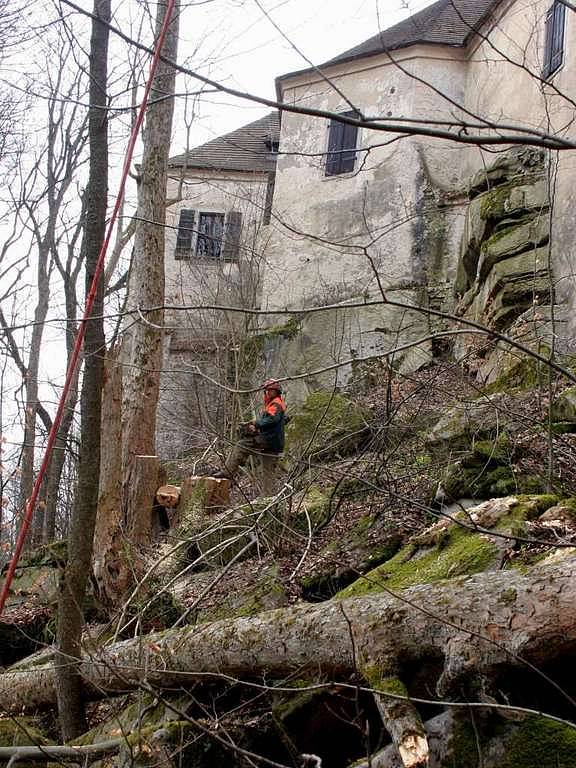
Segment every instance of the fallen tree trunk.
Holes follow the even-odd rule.
[[[438,695],[447,695],[455,682],[459,683],[468,676],[489,676],[500,665],[536,665],[574,650],[576,642],[576,558],[571,557],[556,564],[534,568],[527,576],[515,571],[492,572],[405,590],[400,597],[384,593],[315,605],[280,609],[253,616],[166,631],[117,643],[85,659],[80,670],[87,685],[87,695],[94,698],[146,684],[166,688],[210,674],[280,677],[296,672],[299,676],[321,672],[335,677],[360,670],[369,682],[385,677],[396,664],[402,676],[401,660],[425,659],[435,655],[444,658],[443,671],[437,682]],[[6,712],[17,712],[55,704],[53,666],[43,666],[0,675],[0,708]]]

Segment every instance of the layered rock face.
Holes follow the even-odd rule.
[[[470,192],[471,201],[468,208],[455,288],[456,296],[460,298],[459,311],[466,317],[499,330],[506,328],[521,314],[535,303],[546,304],[550,301],[552,281],[549,268],[550,210],[543,152],[532,149],[513,150],[500,159],[491,167],[476,174],[471,181]]]

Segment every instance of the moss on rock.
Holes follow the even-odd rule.
[[[24,717],[0,717],[0,747],[48,745],[52,743],[39,728],[32,718]]]
[[[300,713],[313,702],[324,697],[324,692],[321,688],[312,689],[313,681],[302,679],[290,680],[287,687],[294,688],[294,693],[284,692],[280,694],[276,694],[273,701],[272,709],[273,717],[280,723],[285,724],[291,717]]]
[[[331,495],[330,491],[324,491],[316,486],[310,486],[307,490],[303,499],[300,505],[301,510],[296,521],[297,527],[301,530],[308,531],[308,519],[313,532],[317,530],[327,522],[331,503]]]
[[[345,455],[358,445],[367,433],[367,423],[363,410],[351,400],[339,393],[319,391],[310,394],[299,411],[293,415],[287,429],[287,441],[290,453],[301,453],[305,451],[316,456]]]
[[[114,738],[123,733],[130,738],[138,739],[138,734],[152,733],[162,727],[166,727],[174,721],[178,722],[178,715],[169,705],[169,703],[159,702],[148,694],[138,694],[128,699],[129,703],[122,705],[114,712],[106,720],[70,742],[71,745],[88,745]],[[173,703],[177,709],[183,709],[189,704],[189,698],[184,694],[175,694],[168,697],[169,701]]]
[[[511,464],[493,466],[488,460],[482,465],[475,461],[472,456],[456,464],[449,466],[442,481],[442,488],[447,498],[453,500],[465,498],[487,499],[506,496],[520,493],[525,494],[540,494],[546,489],[547,483],[545,478],[537,475],[529,475],[517,473]]]
[[[497,220],[505,217],[507,212],[506,203],[508,202],[513,185],[509,184],[504,184],[490,190],[483,194],[480,209],[480,215],[482,219],[486,221],[491,220]]]
[[[68,544],[67,540],[60,540],[47,543],[40,546],[35,549],[26,557],[21,561],[21,565],[34,566],[44,565],[49,566],[62,566],[66,564],[68,553]]]
[[[552,421],[557,422],[562,422],[571,423],[574,431],[576,428],[576,385],[566,389],[557,396],[553,401],[550,407],[550,413]]]
[[[417,556],[412,556],[415,548],[410,544],[404,547],[391,559],[374,569],[337,594],[341,598],[361,595],[379,591],[385,588],[395,591],[420,584],[431,584],[442,580],[483,571],[496,560],[498,549],[487,537],[472,533],[462,527],[454,527],[449,533],[448,541],[443,542],[441,547],[435,547]]]
[[[541,717],[531,716],[518,726],[508,741],[505,755],[499,768],[573,768],[576,760],[576,730],[566,725]]]
[[[505,368],[503,372],[490,384],[483,389],[483,395],[490,395],[503,392],[509,392],[513,390],[523,391],[531,389],[537,386],[545,380],[546,368],[540,361],[531,357],[523,357],[520,359],[515,358],[513,363]],[[546,355],[548,351],[541,344],[538,350],[539,354]]]

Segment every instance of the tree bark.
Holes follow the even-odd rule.
[[[80,365],[78,365],[71,383],[65,409],[56,439],[50,467],[46,498],[46,508],[44,516],[43,541],[48,542],[55,538],[56,530],[57,505],[61,488],[62,473],[66,462],[69,439],[78,401]],[[85,255],[85,250],[80,248],[80,258],[75,257],[77,242],[82,233],[86,212],[86,196],[83,195],[81,216],[67,249],[67,258],[64,263],[55,253],[55,262],[62,279],[66,306],[66,333],[67,367],[69,367],[73,354],[77,331],[77,283]],[[63,536],[67,537],[67,531],[62,531]],[[72,492],[71,488],[67,488],[68,493]]]
[[[424,662],[434,655],[444,658],[443,670],[435,683],[440,696],[446,695],[467,677],[487,676],[503,664],[525,668],[527,675],[538,674],[533,668],[548,659],[575,652],[576,638],[576,557],[570,557],[556,564],[535,568],[527,575],[514,571],[490,572],[433,585],[423,585],[404,590],[400,597],[384,593],[308,606],[279,609],[253,616],[167,631],[118,643],[85,658],[81,666],[87,696],[98,698],[110,692],[137,688],[140,683],[167,688],[211,674],[281,677],[321,673],[335,677],[363,670],[368,680],[367,670],[376,658],[384,668],[402,667],[401,660]],[[55,699],[53,666],[47,666],[0,675],[0,710],[15,712],[53,705]]]
[[[119,447],[122,441],[121,417],[122,407],[122,375],[116,350],[108,352],[106,359],[102,401],[101,440],[101,465],[98,506],[94,540],[93,572],[100,599],[107,606],[116,605],[130,583],[119,582],[119,572],[124,569],[125,547],[121,507],[122,467],[119,458]]]
[[[164,229],[167,173],[174,102],[175,74],[174,68],[160,60],[153,84],[146,116],[143,157],[141,165],[133,260],[128,295],[128,310],[164,305]],[[139,541],[151,535],[150,501],[147,487],[142,488],[142,494],[137,493],[135,456],[155,456],[156,411],[159,395],[159,379],[162,366],[162,341],[163,309],[146,315],[147,322],[135,323],[125,334],[123,342],[123,358],[125,377],[123,384],[124,403],[122,460],[123,470],[123,512],[128,534],[137,530]],[[179,7],[176,3],[163,47],[163,56],[168,60],[177,60]],[[160,33],[166,13],[166,3],[162,1],[157,5],[156,36]]]
[[[49,246],[48,242],[41,242],[38,249],[37,278],[38,302],[35,308],[31,337],[31,343],[25,379],[26,398],[25,403],[24,430],[21,469],[21,479],[20,505],[23,511],[31,494],[34,480],[34,464],[36,448],[36,425],[38,398],[38,375],[40,363],[40,353],[44,328],[44,322],[47,316],[50,293],[49,266]],[[43,519],[41,510],[36,508],[30,531],[25,547],[29,550],[39,539],[42,526],[38,521]]]
[[[81,443],[77,497],[69,531],[68,560],[61,580],[57,630],[56,679],[59,718],[64,740],[72,739],[86,730],[82,680],[75,659],[80,659],[82,630],[84,624],[83,605],[92,556],[92,546],[97,508],[100,456],[101,397],[105,343],[102,315],[103,311],[103,280],[99,280],[91,317],[87,323],[84,342],[85,365],[81,399]],[[109,33],[106,24],[110,19],[110,0],[95,0],[90,52],[90,100],[89,123],[90,158],[86,221],[83,246],[86,254],[86,295],[90,291],[105,233],[108,185],[107,104],[107,66]]]

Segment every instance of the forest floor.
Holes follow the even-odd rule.
[[[411,375],[389,380],[383,369],[371,369],[368,385],[344,395],[363,420],[350,419],[350,433],[342,403],[330,431],[314,443],[315,420],[303,436],[289,428],[282,489],[277,499],[261,500],[258,490],[258,469],[242,472],[232,489],[231,510],[214,515],[194,513],[194,527],[180,524],[167,531],[147,561],[188,540],[192,546],[183,559],[157,572],[134,606],[170,594],[150,616],[138,615],[136,623],[128,618],[122,636],[169,627],[184,614],[184,626],[243,616],[248,618],[268,609],[323,602],[376,590],[439,582],[457,575],[531,566],[555,551],[554,542],[576,543],[576,421],[563,420],[559,429],[550,419],[550,404],[561,398],[567,382],[525,381],[525,371],[506,379],[505,385],[482,390],[461,366],[439,361]],[[294,753],[292,765],[302,765],[297,755],[315,747],[325,756],[324,765],[338,767],[387,743],[373,703],[344,690],[303,696],[297,707],[272,694],[261,699],[231,687],[192,695],[197,724],[212,730],[224,722],[245,743],[274,759]],[[1,663],[7,665],[51,641],[61,550],[47,548],[22,563],[2,629],[6,637]],[[140,699],[131,694],[89,705],[93,741],[113,736]],[[228,550],[223,529],[233,520],[249,527],[255,545],[236,562],[237,548]],[[198,560],[197,544],[208,530],[220,548],[219,563]],[[174,480],[199,472],[194,456],[169,465]],[[215,747],[186,764],[204,768],[224,759]],[[57,739],[53,712],[39,721],[48,735]],[[431,697],[429,682],[419,681],[417,674],[411,682],[416,693]],[[218,456],[208,457],[206,473],[218,465]],[[96,605],[89,616],[96,622],[103,620]],[[374,733],[368,738],[363,730],[368,722]],[[423,709],[423,716],[430,717],[438,711]],[[551,765],[569,768],[562,760]]]

